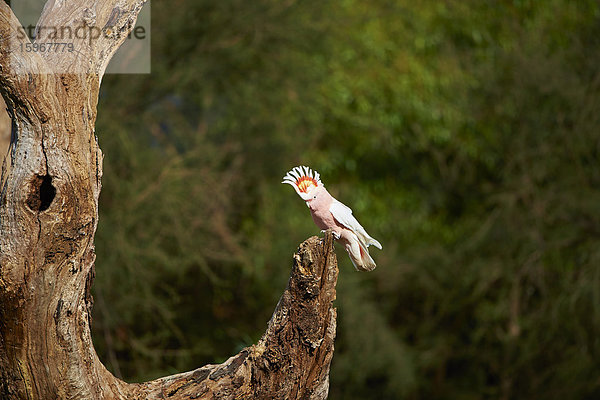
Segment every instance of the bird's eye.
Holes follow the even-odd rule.
[[[316,199],[318,197],[315,195],[314,194],[313,199]]]

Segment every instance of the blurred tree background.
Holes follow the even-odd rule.
[[[596,0],[491,0],[257,1],[153,0],[152,5],[152,75],[111,75],[104,77],[96,129],[105,157],[98,232],[93,333],[97,350],[108,368],[123,379],[139,381],[219,362],[258,340],[288,280],[292,254],[303,239],[319,233],[302,201],[280,179],[293,165],[306,164],[318,170],[331,193],[350,206],[368,231],[383,243],[384,251],[372,250],[379,267],[372,273],[356,273],[341,246],[336,247],[341,271],[338,287],[338,335],[331,375],[330,399],[599,399],[600,395],[600,9]]]

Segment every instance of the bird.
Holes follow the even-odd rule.
[[[371,271],[375,269],[376,265],[367,248],[372,245],[381,250],[382,246],[378,241],[370,236],[353,215],[352,209],[334,198],[326,189],[320,179],[320,174],[306,166],[298,166],[291,169],[284,177],[281,183],[291,185],[299,196],[306,202],[314,222],[323,232],[328,229],[332,229],[335,239],[340,241],[344,246],[354,266],[357,271]]]

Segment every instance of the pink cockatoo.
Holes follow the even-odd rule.
[[[284,176],[282,183],[290,184],[305,202],[310,210],[313,220],[317,226],[323,230],[332,229],[336,238],[342,242],[356,270],[369,271],[375,269],[376,265],[368,251],[370,244],[382,250],[381,244],[369,235],[353,215],[351,209],[334,198],[326,189],[320,179],[319,173],[305,166],[295,167]]]

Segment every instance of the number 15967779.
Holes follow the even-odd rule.
[[[74,47],[73,43],[61,42],[50,42],[48,43],[21,43],[20,48],[21,52],[74,52]]]

